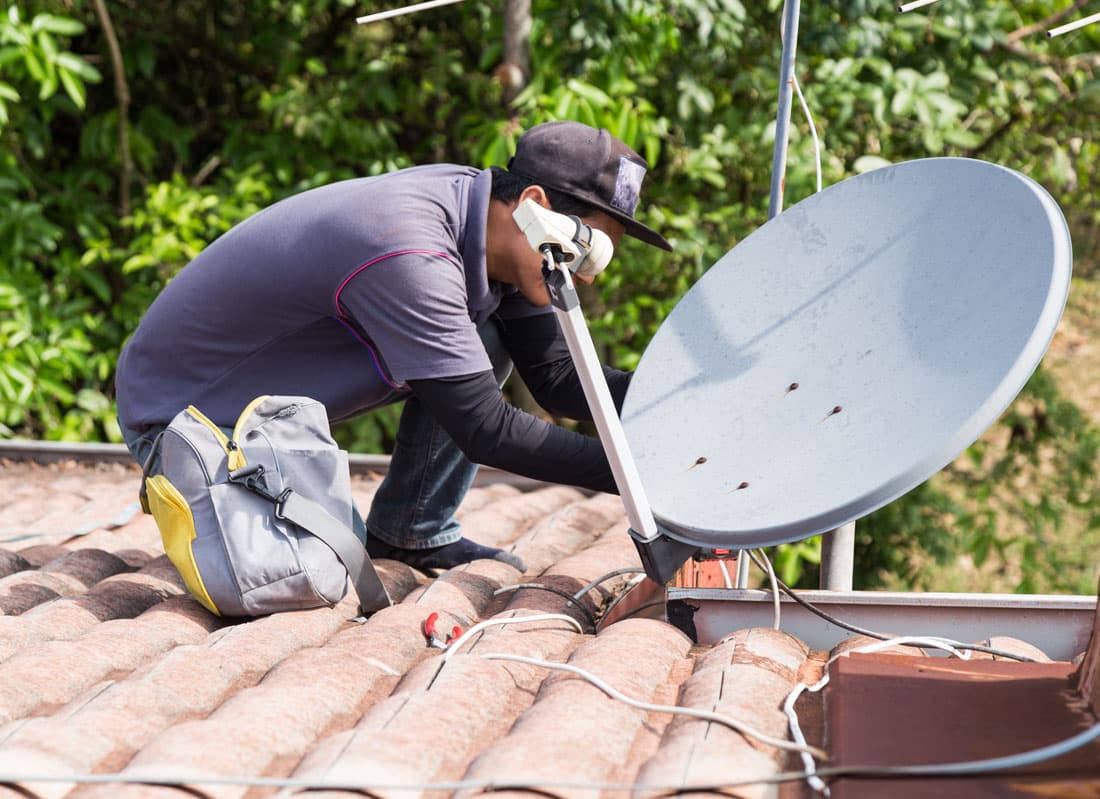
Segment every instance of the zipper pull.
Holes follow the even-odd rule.
[[[240,448],[237,443],[233,438],[228,438],[226,445],[226,449],[230,452],[236,451]]]

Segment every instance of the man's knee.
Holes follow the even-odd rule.
[[[140,432],[129,428],[119,422],[124,441],[135,462],[150,474],[159,473],[159,449],[160,435],[167,426],[159,425]]]

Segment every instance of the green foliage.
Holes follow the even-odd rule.
[[[103,27],[90,0],[25,0],[0,16],[0,308],[0,434],[50,438],[117,439],[111,402],[113,365],[123,343],[158,290],[201,248],[250,213],[289,194],[330,181],[440,160],[487,165],[506,163],[520,130],[542,121],[567,117],[608,128],[651,161],[640,215],[677,245],[671,256],[628,239],[586,304],[586,315],[608,361],[629,369],[679,298],[722,254],[766,220],[775,124],[781,0],[751,3],[740,0],[584,0],[574,3],[533,0],[531,81],[507,108],[499,75],[503,36],[498,5],[472,1],[367,26],[353,24],[364,8],[355,0],[307,0],[107,4],[122,52],[123,75],[117,76]],[[1048,1],[946,3],[901,16],[890,3],[855,1],[802,5],[797,76],[816,117],[826,184],[889,162],[938,155],[964,155],[1003,163],[1042,181],[1065,207],[1081,254],[1100,249],[1097,185],[1100,25],[1058,40],[1012,34],[1053,12]],[[930,585],[936,566],[968,554],[977,569],[1025,561],[1010,578],[1021,587],[1078,585],[1079,580],[1049,544],[1054,529],[1080,517],[1091,523],[1096,432],[1042,373],[963,469],[959,464],[860,525],[859,562],[865,584],[880,584],[895,574],[916,585]],[[815,190],[815,154],[810,130],[796,103],[784,200],[790,205]],[[390,447],[398,409],[340,427],[341,440],[358,449]],[[785,548],[777,557],[783,575],[811,574],[818,556],[816,541]],[[1029,487],[1009,497],[989,489],[1015,480]],[[124,105],[106,74],[124,78],[130,102]],[[134,200],[121,214],[123,187]],[[125,170],[123,132],[133,169]]]
[[[819,583],[819,568],[821,561],[821,536],[777,547],[772,558],[774,570],[779,578],[789,586],[817,587]]]
[[[926,588],[937,587],[941,567],[964,559],[972,572],[1025,593],[1068,591],[1093,594],[1096,580],[1095,564],[1082,556],[1100,523],[1100,485],[1097,481],[1096,461],[1100,450],[1100,430],[1084,416],[1078,406],[1063,396],[1049,372],[1040,367],[996,427],[968,450],[967,455],[913,492],[864,519],[857,526],[857,561],[860,565],[862,587],[891,585]],[[1061,535],[1064,526],[1072,522],[1079,531],[1075,536]]]
[[[0,137],[5,145],[0,151],[0,206],[6,210],[0,218],[0,433],[29,432],[57,439],[117,438],[117,428],[106,390],[115,366],[110,343],[118,337],[102,308],[110,292],[103,276],[80,269],[79,234],[102,224],[89,213],[96,203],[78,209],[76,203],[83,192],[81,170],[57,170],[61,159],[52,150],[54,126],[62,126],[85,106],[86,84],[100,81],[98,70],[65,48],[69,39],[84,32],[83,22],[42,11],[25,20],[20,8],[12,5],[0,19]],[[79,227],[76,237],[68,236],[68,225]]]
[[[362,419],[352,419],[334,425],[333,436],[340,446],[351,452],[380,453],[392,451],[401,414],[404,404],[399,403],[376,410],[368,417],[369,421]]]
[[[84,24],[77,20],[48,13],[36,13],[30,20],[24,21],[18,6],[10,6],[0,22],[0,130],[10,120],[8,104],[20,101],[21,96],[17,87],[21,82],[38,86],[37,97],[39,102],[49,101],[62,88],[70,101],[80,110],[86,105],[86,84],[100,81],[99,72],[85,60],[70,52],[61,49],[64,40],[84,32]]]
[[[259,169],[253,168],[239,175],[234,171],[226,171],[225,179],[231,189],[227,192],[190,185],[178,174],[163,182],[148,186],[143,204],[121,222],[129,234],[129,242],[124,250],[89,249],[88,265],[97,261],[119,264],[123,275],[140,270],[152,270],[163,280],[167,280],[199,253],[206,244],[267,205],[273,196],[269,186],[258,178]]]

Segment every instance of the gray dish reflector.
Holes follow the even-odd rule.
[[[897,164],[845,180],[791,207],[744,239],[714,265],[674,308],[642,356],[621,414],[625,431],[657,522],[672,538],[705,547],[743,548],[789,542],[824,532],[875,510],[926,480],[976,440],[1014,399],[1042,358],[1062,313],[1069,288],[1072,256],[1067,223],[1053,198],[1033,180],[1004,167],[970,159],[933,158]]]

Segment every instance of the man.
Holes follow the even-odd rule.
[[[558,415],[587,421],[591,416],[543,281],[540,260],[511,215],[523,199],[578,217],[618,243],[626,233],[668,251],[668,241],[633,218],[646,161],[607,132],[572,122],[554,122],[534,127],[521,136],[507,170],[441,165],[414,167],[378,177],[345,181],[301,193],[257,213],[216,240],[174,278],[150,308],[120,357],[117,373],[118,414],[131,453],[156,471],[155,435],[182,409],[192,403],[219,425],[230,427],[250,400],[261,394],[308,395],[324,403],[333,422],[405,400],[389,472],[374,496],[366,525],[356,513],[356,524],[371,556],[398,559],[426,572],[492,557],[524,568],[516,556],[463,538],[454,514],[481,463],[537,479],[609,492],[616,490],[601,442],[547,423],[504,402],[500,390],[514,363],[538,403]],[[615,403],[621,407],[630,374],[605,368]]]

